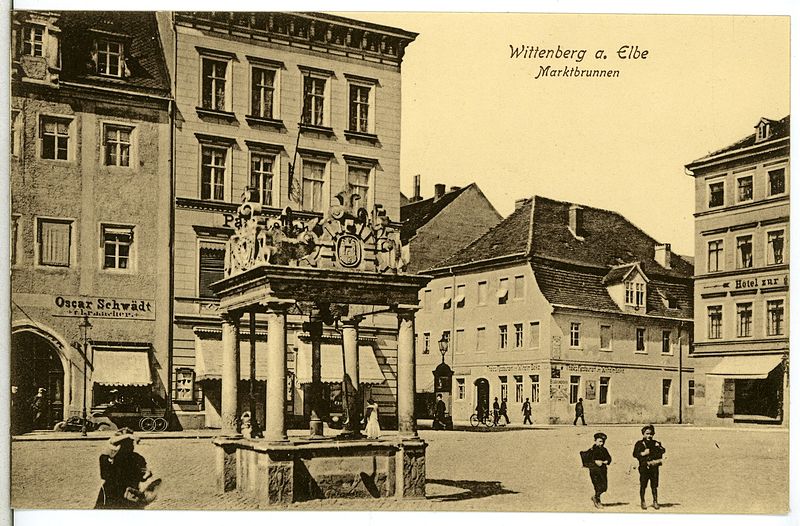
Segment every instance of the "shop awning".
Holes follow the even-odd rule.
[[[195,376],[197,381],[217,379],[222,380],[222,341],[214,339],[196,338]],[[267,374],[267,341],[256,341],[256,380],[266,380]],[[243,339],[239,341],[240,353],[240,380],[250,380],[250,344],[248,340]]]
[[[782,362],[782,355],[762,355],[760,356],[725,356],[708,374],[710,375],[721,376],[734,379],[766,379],[769,373]]]
[[[341,344],[321,344],[321,382],[341,382],[343,378],[343,357]],[[359,345],[359,381],[363,384],[378,384],[384,382],[385,378],[375,357],[373,348],[368,345]],[[300,342],[298,350],[296,369],[298,383],[311,383],[311,343]]]
[[[149,361],[149,344],[142,345],[108,346],[93,345],[93,369],[92,380],[94,384],[98,384],[114,386],[146,386],[152,383]]]

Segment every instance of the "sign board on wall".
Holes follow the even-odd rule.
[[[485,369],[489,372],[513,372],[536,371],[540,371],[540,364],[522,363],[524,364],[512,364],[492,365],[488,365]]]
[[[122,298],[114,296],[97,297],[91,296],[76,296],[58,295],[53,297],[51,305],[54,311],[54,316],[75,317],[82,317],[137,320],[155,320],[155,307],[151,300]]]
[[[554,359],[560,359],[561,351],[561,336],[552,336],[551,349],[551,357]]]
[[[596,384],[595,380],[585,380],[585,400],[594,400],[596,397]]]
[[[550,385],[550,398],[554,400],[559,400],[559,401],[568,399],[568,385],[566,379],[552,379]]]

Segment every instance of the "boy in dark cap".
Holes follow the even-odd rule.
[[[638,472],[639,470],[641,509],[647,509],[645,501],[645,492],[649,481],[652,493],[654,510],[660,508],[658,501],[659,470],[665,449],[660,442],[654,440],[655,429],[653,425],[646,425],[641,430],[643,439],[635,443],[633,451],[633,457],[637,459],[639,463]]]
[[[607,491],[608,485],[607,467],[612,461],[610,454],[604,445],[607,439],[607,435],[601,432],[594,434],[594,443],[591,449],[589,473],[595,492],[591,499],[596,508],[601,508],[602,504],[600,500],[601,494]]]

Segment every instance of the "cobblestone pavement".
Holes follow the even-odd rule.
[[[423,431],[419,434],[429,443],[427,454],[427,499],[414,501],[379,500],[375,501],[330,500],[292,504],[291,509],[316,510],[531,511],[585,512],[594,510],[589,498],[592,492],[587,470],[580,467],[578,451],[590,447],[596,427],[564,427],[497,429],[487,432],[455,431]],[[663,442],[668,452],[661,472],[660,513],[787,513],[789,497],[788,431],[771,428],[717,429],[666,426],[657,428],[657,438]],[[11,445],[12,461],[11,502],[13,508],[92,508],[100,483],[97,460],[105,441],[16,441]],[[214,487],[214,448],[209,438],[148,438],[145,433],[137,450],[145,456],[151,469],[165,480],[158,500],[150,506],[156,509],[238,510],[259,508],[252,496],[235,493],[219,494]],[[614,460],[609,470],[609,491],[604,496],[605,512],[640,512],[638,497],[638,476],[631,453],[634,442],[640,438],[639,427],[606,426],[601,429],[609,435],[608,448]]]

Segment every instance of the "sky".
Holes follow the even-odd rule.
[[[789,18],[776,16],[578,15],[514,13],[347,13],[340,14],[420,33],[407,50],[402,66],[401,190],[409,197],[413,192],[413,174],[421,174],[423,197],[431,197],[436,182],[459,187],[475,182],[504,217],[512,211],[516,199],[533,194],[618,211],[658,241],[672,243],[674,252],[693,256],[694,181],[683,169],[687,163],[748,135],[762,116],[777,120],[789,114],[790,85]],[[617,78],[535,78],[543,65],[554,68],[615,69],[620,72]],[[511,46],[587,50],[582,62],[572,58],[511,58]],[[648,51],[645,59],[620,59],[616,53],[624,44]],[[601,49],[608,58],[594,58]]]

